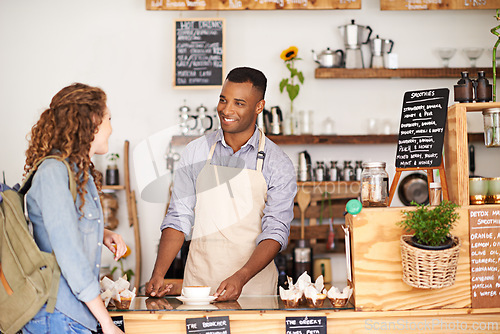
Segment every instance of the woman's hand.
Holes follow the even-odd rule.
[[[114,260],[116,261],[122,257],[126,252],[127,251],[127,247],[121,236],[121,235],[118,234],[104,228],[103,243],[111,252],[115,254],[115,256]]]

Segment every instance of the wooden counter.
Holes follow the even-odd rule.
[[[220,309],[225,303],[218,303],[213,306],[215,310],[179,310],[180,305],[172,298],[161,299],[156,309],[139,309],[125,312],[111,311],[112,316],[124,316],[126,334],[167,333],[186,333],[186,319],[192,318],[228,316],[230,320],[230,329],[232,334],[253,334],[257,333],[268,334],[285,334],[285,321],[287,317],[326,317],[328,333],[354,334],[379,332],[390,333],[403,333],[409,332],[420,333],[500,333],[500,309],[456,309],[370,312],[357,312],[351,309],[337,310],[331,308],[317,309],[266,309],[266,303],[260,304],[261,299],[257,297],[242,298],[240,300],[243,308],[249,298],[253,298],[253,304],[261,307],[256,309],[234,309],[234,303],[228,303],[229,310]],[[161,304],[166,300],[172,309],[161,310]],[[138,304],[144,303],[146,297],[137,297]],[[279,299],[277,295],[268,298],[276,299],[276,305]]]

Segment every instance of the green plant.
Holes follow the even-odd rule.
[[[459,218],[459,214],[454,210],[460,206],[456,204],[448,201],[444,201],[431,209],[428,205],[418,205],[414,202],[411,204],[417,206],[416,210],[403,212],[404,219],[397,224],[405,229],[406,232],[414,233],[415,241],[421,244],[431,246],[438,246],[446,243],[446,241],[450,235],[450,230]]]
[[[112,162],[116,162],[120,157],[121,156],[117,153],[110,153],[106,156],[108,160]]]
[[[291,107],[290,112],[293,113],[293,103],[294,99],[298,96],[300,89],[299,83],[295,84],[295,78],[297,78],[302,85],[304,81],[304,76],[302,72],[297,70],[295,67],[295,60],[302,60],[299,58],[297,58],[298,52],[298,47],[292,46],[287,49],[282,51],[280,58],[284,60],[286,66],[290,73],[290,77],[282,79],[280,83],[280,92],[283,93],[285,87],[291,102]]]

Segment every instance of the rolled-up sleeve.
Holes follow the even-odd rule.
[[[199,161],[201,156],[206,157],[206,141],[203,145],[198,142],[191,142],[184,150],[175,173],[171,198],[167,213],[160,227],[162,231],[167,228],[172,228],[182,232],[188,237],[191,233],[194,223],[194,210],[196,203],[196,180],[199,173],[205,164],[206,160]]]
[[[265,174],[267,175],[266,180],[268,183],[267,198],[262,221],[262,232],[257,239],[257,244],[266,239],[271,239],[280,243],[281,247],[280,251],[283,251],[287,247],[290,230],[290,224],[294,217],[293,210],[294,204],[294,200],[297,190],[296,176],[293,164],[287,155],[280,150],[273,150],[272,155],[268,154],[265,159],[264,166],[268,169]]]
[[[35,175],[29,195],[39,208],[41,212],[44,227],[48,236],[50,246],[45,245],[45,248],[50,247],[54,253],[62,273],[75,296],[80,300],[84,302],[90,301],[99,295],[100,291],[99,283],[94,272],[95,264],[90,262],[83,245],[82,233],[95,231],[99,226],[92,216],[96,219],[100,217],[98,208],[87,213],[89,219],[79,219],[72,196],[68,187],[68,173],[64,164],[55,160],[47,160]],[[88,203],[90,208],[92,203]]]

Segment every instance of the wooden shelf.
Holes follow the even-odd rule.
[[[102,188],[102,190],[124,190],[126,189],[125,186],[121,185],[103,185]]]
[[[388,135],[299,135],[295,136],[275,135],[265,135],[271,140],[277,144],[288,145],[298,145],[305,144],[309,145],[314,144],[383,144],[396,143],[398,138],[398,134],[392,134]]]
[[[389,135],[299,135],[295,136],[277,135],[267,135],[265,136],[278,145],[297,145],[346,144],[396,144],[398,139],[398,134],[391,134]],[[171,143],[175,146],[182,146],[187,144],[200,136],[173,136]],[[468,136],[471,142],[483,141],[483,132],[479,133],[469,133]]]
[[[477,71],[485,71],[486,77],[491,78],[493,77],[493,73],[492,68],[410,68],[388,69],[384,68],[378,69],[369,68],[357,69],[333,68],[317,68],[315,71],[315,78],[320,79],[329,79],[370,78],[454,78],[458,80],[461,76],[461,72],[466,71],[473,77],[477,76]]]

